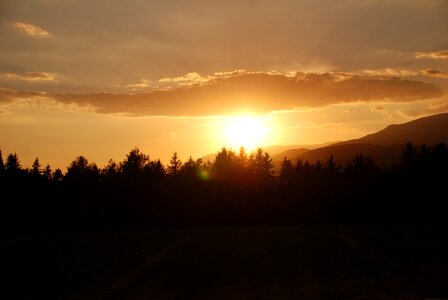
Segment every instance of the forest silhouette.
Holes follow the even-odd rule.
[[[381,169],[371,157],[367,157],[360,153],[343,167],[331,156],[325,161],[313,163],[301,160],[291,161],[285,158],[279,171],[275,173],[272,157],[261,149],[249,154],[242,147],[238,152],[222,147],[212,163],[190,158],[183,163],[175,152],[166,166],[159,160],[153,160],[137,148],[132,149],[123,161],[118,163],[112,160],[102,169],[82,155],[71,162],[65,173],[58,169],[52,171],[49,165],[42,167],[37,157],[30,169],[22,167],[18,155],[14,153],[9,154],[4,161],[0,151],[0,163],[1,217],[6,235],[81,230],[207,226],[280,225],[311,224],[446,223],[445,212],[448,207],[445,197],[448,175],[448,146],[443,143],[432,146],[417,146],[409,142],[403,147],[400,163]]]

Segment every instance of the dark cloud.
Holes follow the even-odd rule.
[[[156,91],[148,93],[126,94],[97,93],[91,94],[57,94],[53,97],[58,101],[64,103],[73,103],[83,106],[93,106],[99,113],[123,113],[138,116],[154,116],[158,115],[175,116],[223,115],[243,111],[248,111],[264,113],[276,110],[285,110],[303,107],[316,107],[339,103],[384,101],[389,102],[405,102],[436,98],[444,95],[442,88],[438,85],[417,81],[401,79],[397,77],[365,76],[342,73],[298,73],[294,76],[289,76],[278,74],[254,73],[238,73],[234,76],[212,78],[208,82],[187,87],[164,91]]]

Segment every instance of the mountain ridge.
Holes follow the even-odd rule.
[[[387,126],[383,129],[359,138],[350,140],[333,143],[332,142],[315,145],[297,146],[292,146],[276,145],[264,147],[263,150],[269,153],[273,159],[275,169],[279,169],[281,161],[286,157],[294,163],[296,159],[307,160],[312,163],[318,161],[324,162],[332,155],[337,162],[343,165],[361,153],[366,156],[370,156],[380,165],[386,167],[398,162],[404,145],[409,141],[417,145],[421,145],[425,144],[431,146],[440,143],[448,143],[448,113],[443,113],[417,119],[401,124],[392,124]],[[216,154],[210,154],[202,157],[203,161],[214,161]],[[280,149],[287,149],[280,152],[276,152]]]

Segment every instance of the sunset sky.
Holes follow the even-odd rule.
[[[16,152],[24,166],[30,166],[36,156],[45,164],[65,169],[76,156],[83,155],[101,167],[111,158],[121,162],[132,147],[138,147],[152,158],[166,162],[175,150],[184,161],[190,155],[196,158],[215,152],[223,146],[237,147],[240,142],[249,147],[276,145],[306,145],[357,138],[379,130],[392,123],[402,123],[424,116],[448,111],[448,0],[396,0],[232,1],[177,1],[111,0],[91,1],[69,0],[1,0],[0,5],[0,146],[4,160],[7,153]]]

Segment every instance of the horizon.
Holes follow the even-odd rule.
[[[29,167],[37,156],[43,165],[64,170],[79,154],[102,167],[111,159],[120,162],[136,146],[153,160],[160,159],[165,164],[175,151],[183,162],[190,156],[196,159],[218,151],[224,146],[236,150],[242,145],[249,151],[276,145],[311,145],[354,139],[379,131],[392,124],[402,124],[422,117],[448,112],[448,1],[324,1],[319,6],[307,1],[285,1],[280,5],[270,1],[228,2],[196,2],[131,1],[121,5],[105,1],[86,3],[73,1],[61,2],[44,0],[20,1],[0,3],[0,39],[9,42],[0,44],[0,148],[4,156],[16,152],[24,166]]]

